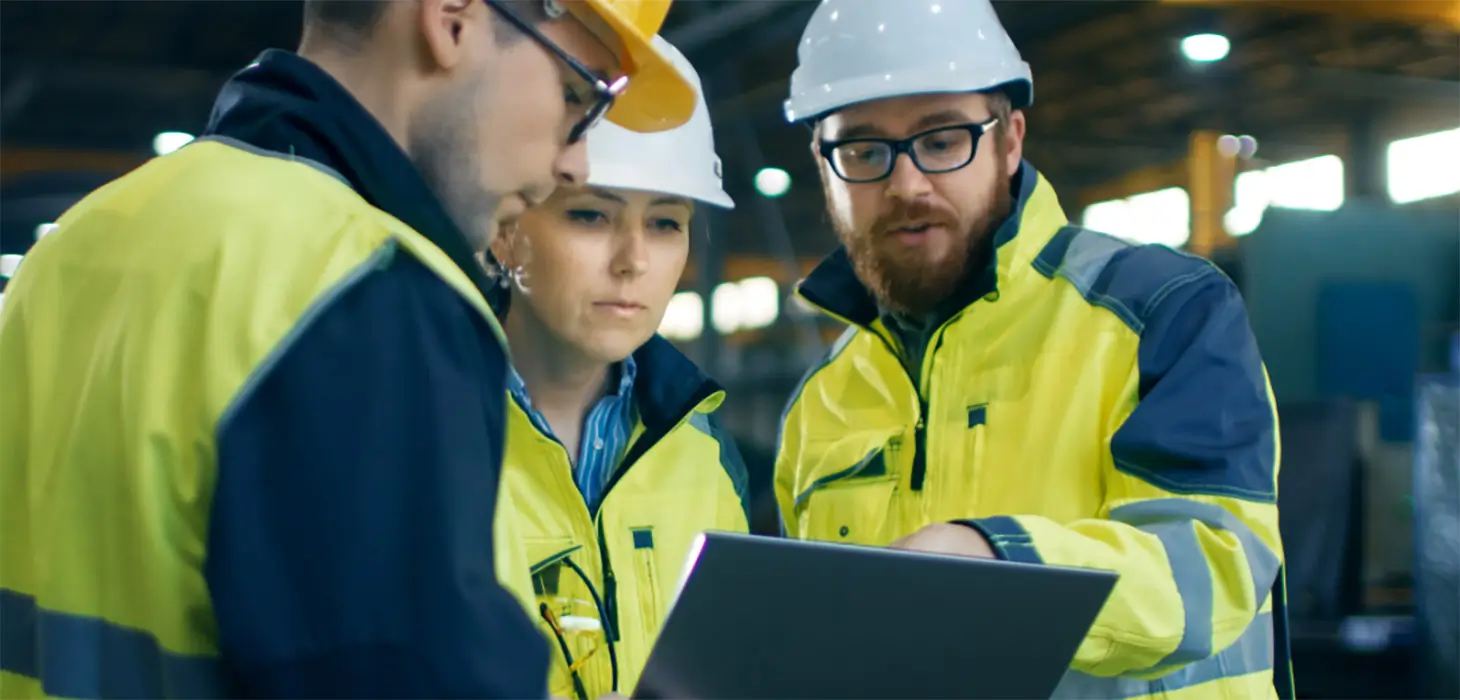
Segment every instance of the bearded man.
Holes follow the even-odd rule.
[[[811,125],[829,212],[843,244],[800,285],[799,294],[850,328],[806,377],[786,408],[776,464],[775,489],[788,535],[802,538],[1116,571],[1120,581],[1080,647],[1056,697],[1272,697],[1290,692],[1276,491],[1279,457],[1276,414],[1265,371],[1235,285],[1208,261],[1163,247],[1135,245],[1069,224],[1050,184],[1021,156],[1033,78],[987,0],[946,0],[888,10],[886,3],[828,0],[819,6],[801,42],[786,116]]]

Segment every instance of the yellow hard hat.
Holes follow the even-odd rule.
[[[662,27],[673,0],[584,0],[564,4],[572,12],[590,12],[611,29],[623,51],[624,70],[629,77],[627,89],[619,96],[606,116],[609,121],[631,131],[649,133],[673,129],[686,123],[694,113],[696,105],[696,92],[667,56],[654,47],[652,39]]]

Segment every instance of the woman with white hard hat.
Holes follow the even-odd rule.
[[[496,538],[501,576],[538,621],[558,654],[548,685],[553,695],[591,700],[609,692],[631,693],[659,630],[695,537],[704,530],[748,531],[747,476],[735,446],[711,416],[723,399],[723,389],[656,332],[683,272],[690,246],[690,221],[700,206],[734,207],[724,190],[707,107],[702,95],[689,122],[671,131],[643,135],[603,123],[588,136],[589,176],[586,185],[562,188],[523,216],[492,247],[514,300],[503,324],[514,356],[506,454]],[[687,59],[657,36],[654,43],[699,91],[699,79]]]

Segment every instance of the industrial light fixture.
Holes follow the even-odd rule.
[[[1230,42],[1224,35],[1215,33],[1197,33],[1185,37],[1180,44],[1181,51],[1186,58],[1195,63],[1212,63],[1224,59],[1230,51]]]
[[[165,131],[156,135],[153,140],[153,150],[158,156],[166,155],[179,149],[191,142],[195,138],[192,134],[176,131]]]
[[[755,176],[754,181],[755,187],[760,194],[769,198],[777,198],[785,194],[791,185],[791,177],[786,171],[779,168],[767,167],[761,169]]]

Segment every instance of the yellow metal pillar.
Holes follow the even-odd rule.
[[[1335,14],[1362,20],[1400,22],[1418,25],[1446,26],[1460,30],[1460,0],[1348,0],[1329,2],[1314,0],[1162,0],[1165,4],[1222,7],[1262,7],[1272,10]]]
[[[1209,258],[1215,251],[1232,246],[1233,240],[1224,229],[1223,216],[1233,205],[1236,164],[1236,155],[1223,155],[1218,148],[1219,133],[1211,131],[1196,131],[1191,134],[1186,164],[1190,207],[1190,236],[1187,247],[1190,252]]]

